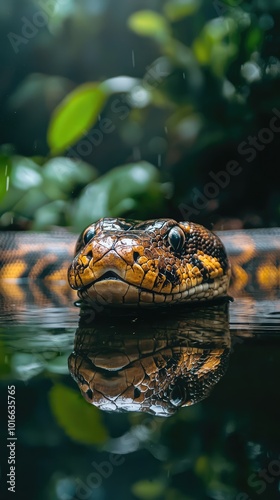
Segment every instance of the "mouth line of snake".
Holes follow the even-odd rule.
[[[151,294],[162,295],[172,295],[172,293],[156,292],[146,288],[139,286],[134,283],[130,283],[126,281],[113,271],[106,271],[102,276],[81,288],[80,289],[82,292],[87,290],[94,286],[98,283],[100,282],[113,281],[125,283],[126,285],[131,286],[136,288],[140,291],[146,292]]]
[[[168,297],[170,297],[178,295],[178,292],[172,293],[173,292],[166,293],[162,292],[158,292],[139,286],[135,285],[134,283],[130,283],[121,278],[118,274],[113,271],[106,271],[102,276],[88,284],[79,289],[81,293],[88,290],[92,287],[94,287],[97,283],[109,281],[111,282],[113,281],[117,282],[124,283],[128,286],[136,288],[140,292],[144,292],[153,295]],[[211,285],[215,287],[217,280],[214,280],[210,283],[206,283],[198,285],[192,286],[188,289],[180,293],[180,295],[191,295],[197,290],[206,292],[208,288],[211,288]]]
[[[96,283],[110,280],[122,282],[128,284],[125,280],[121,278],[118,274],[112,271],[107,271],[97,279],[95,280],[94,280],[88,284],[83,286],[78,290],[83,291],[87,290],[96,284]]]
[[[86,285],[81,288],[80,289],[81,292],[88,290],[95,285],[100,282],[113,281],[124,283],[129,286],[132,286],[136,288],[140,291],[141,291],[153,294],[164,295],[164,293],[154,292],[151,290],[126,281],[113,271],[107,271],[101,276],[97,279]],[[166,294],[166,295],[170,295],[171,294]]]

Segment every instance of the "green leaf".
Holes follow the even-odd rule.
[[[2,200],[6,194],[9,188],[10,184],[11,166],[11,162],[10,158],[6,155],[1,155],[0,158],[0,200]]]
[[[69,198],[71,194],[77,187],[86,185],[97,177],[97,172],[95,168],[81,160],[62,157],[57,157],[50,160],[43,166],[42,171],[44,182],[44,191],[51,199],[56,200],[61,198],[64,199],[66,194]]]
[[[212,468],[211,467],[211,462],[207,456],[206,455],[203,455],[199,456],[194,464],[194,470],[195,472],[200,478],[206,482],[208,482],[211,480],[211,476],[213,472]]]
[[[11,377],[11,371],[9,361],[8,361],[10,357],[6,351],[6,347],[3,341],[1,339],[0,342],[0,380],[6,379],[8,375],[10,379]],[[4,330],[0,328],[0,335],[3,336]]]
[[[32,214],[38,205],[36,201],[35,208],[32,204],[31,199],[33,200],[32,191],[35,190],[39,191],[39,197],[37,201],[39,201],[39,207],[43,200],[40,201],[40,196],[44,198],[44,195],[40,195],[42,180],[41,168],[30,159],[19,156],[12,156],[9,161],[11,165],[9,180],[9,189],[1,204],[0,214],[11,210],[18,209],[21,213],[22,208],[29,206]],[[26,195],[25,202],[22,200]],[[7,178],[4,185],[6,187]],[[23,215],[22,211],[21,215]]]
[[[194,14],[198,10],[200,6],[200,2],[196,0],[172,0],[167,2],[164,8],[164,11],[167,17],[172,21],[177,21],[185,17]]]
[[[150,480],[142,480],[140,481],[139,481],[133,485],[132,490],[133,494],[138,498],[144,500],[144,499],[149,500],[158,499],[156,498],[162,497],[163,494],[166,488],[166,487],[165,483],[158,480],[148,481]]]
[[[211,61],[212,70],[215,75],[219,77],[223,76],[228,65],[231,60],[233,59],[237,52],[237,47],[233,44],[226,44],[228,45],[218,43],[213,46]]]
[[[164,195],[158,169],[146,161],[135,163],[117,167],[90,184],[84,189],[76,203],[72,207],[71,222],[77,230],[82,230],[83,227],[102,217],[115,217],[127,214],[132,211],[137,211],[137,216],[145,218],[147,214],[142,211],[156,210],[160,206]]]
[[[210,62],[211,54],[211,47],[210,45],[206,43],[206,41],[204,37],[199,37],[193,41],[193,50],[196,57],[200,64],[207,64]]]
[[[210,65],[213,73],[220,77],[224,74],[225,70],[230,62],[236,54],[238,47],[236,34],[237,26],[234,20],[227,18],[215,18],[207,23],[200,34],[193,42],[193,51],[199,63],[203,65]]]
[[[249,32],[246,41],[246,47],[248,51],[249,55],[250,54],[255,51],[258,50],[262,42],[263,42],[264,34],[259,28],[260,27],[253,27]]]
[[[128,20],[128,24],[129,28],[137,34],[142,36],[146,36],[155,38],[159,40],[166,40],[169,36],[170,32],[169,27],[164,17],[157,13],[151,10],[143,10],[135,13],[130,16]]]
[[[15,156],[11,159],[12,163],[11,182],[14,187],[22,191],[28,191],[29,189],[41,186],[42,182],[42,173],[41,169],[35,162],[28,158],[20,156]]]
[[[61,384],[57,384],[51,388],[49,395],[51,408],[59,425],[64,429],[65,433],[73,439],[81,443],[88,444],[103,444],[108,438],[107,430],[103,423],[101,417],[101,413],[97,408],[86,403],[79,392]]]
[[[44,204],[35,210],[34,220],[32,224],[32,229],[37,231],[41,231],[48,230],[55,226],[62,226],[66,224],[66,220],[65,213],[67,209],[67,203],[62,200],[56,200],[52,202]]]
[[[108,96],[103,88],[99,85],[95,83],[87,83],[78,87],[65,98],[54,111],[49,125],[47,137],[48,143],[52,154],[58,154],[62,152],[67,148],[76,143],[96,121],[103,107]]]

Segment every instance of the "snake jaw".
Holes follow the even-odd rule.
[[[128,225],[129,230],[116,229],[110,232],[110,219],[103,219],[94,225],[93,238],[83,245],[79,244],[80,250],[69,269],[68,275],[70,286],[78,291],[78,296],[88,302],[106,305],[154,305],[199,300],[205,300],[220,296],[226,295],[229,282],[229,266],[223,245],[215,235],[201,226],[190,223],[178,223],[172,219],[151,221]]]

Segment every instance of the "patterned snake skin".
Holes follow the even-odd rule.
[[[200,225],[189,222],[177,222],[172,219],[159,219],[142,222],[119,219],[102,219],[96,223],[89,226],[81,235],[76,246],[76,256],[69,270],[68,276],[70,285],[84,301],[113,306],[136,305],[164,305],[168,303],[179,303],[193,301],[202,301],[227,295],[230,273],[228,258],[223,245],[218,237]]]
[[[69,305],[76,297],[76,292],[72,291],[67,282],[67,272],[74,255],[76,255],[70,270],[70,282],[74,288],[80,287],[79,279],[85,279],[87,284],[85,290],[81,287],[79,292],[81,296],[94,294],[94,287],[86,288],[93,278],[90,272],[89,259],[85,254],[94,248],[92,239],[84,246],[81,236],[76,246],[77,236],[66,231],[60,231],[59,233],[11,232],[0,232],[0,300],[8,308],[13,300],[14,307],[32,301],[39,306],[46,300],[55,300],[56,304]],[[278,297],[280,285],[280,228],[232,231],[222,231],[217,233],[225,248],[231,264],[231,279],[229,294],[234,297],[238,296],[253,297],[255,293],[271,299]],[[180,268],[172,273],[172,262],[178,259],[177,253],[168,257],[169,261],[156,271],[150,269],[153,260],[147,260],[152,250],[146,244],[151,235],[145,228],[144,245],[138,245],[138,250],[143,252],[142,259],[143,273],[147,276],[145,286],[150,287],[157,273],[154,283],[159,288],[158,276],[161,274],[166,284],[165,290],[167,302],[173,300],[170,290],[177,291],[180,286],[175,280],[182,279],[182,286],[188,286],[187,279],[193,280],[198,291],[199,281],[208,280],[211,288],[211,277],[206,277],[216,268],[223,279],[228,280],[227,260],[217,262],[218,268],[213,267],[213,254],[208,258],[197,252],[197,257],[190,255],[191,262],[186,278]],[[162,247],[153,247],[160,263],[163,259],[162,254],[169,243],[167,230]],[[128,275],[130,280],[137,279],[137,273],[133,273],[133,266],[138,268],[139,264],[134,261]],[[111,229],[107,242],[118,239]],[[118,227],[119,219],[110,219],[110,226]],[[153,295],[145,293],[142,297],[148,302]],[[79,272],[79,261],[83,256],[85,263]],[[134,234],[128,229],[127,233],[130,243]],[[161,224],[164,230],[169,227],[170,221]],[[107,252],[103,261],[105,265],[111,252]],[[127,260],[133,256],[130,250],[126,255]],[[165,300],[157,293],[157,300]],[[142,257],[135,254],[136,261]],[[116,255],[118,263],[123,261]],[[85,231],[84,238],[91,227]],[[102,220],[95,227],[101,226]],[[88,269],[86,278],[85,265]],[[26,288],[28,283],[28,299]],[[96,241],[100,242],[100,235]],[[119,301],[124,300],[121,295]],[[123,262],[123,268],[127,265]]]
[[[95,293],[94,286],[109,286],[111,295],[118,305],[124,301],[122,276],[127,276],[127,281],[140,278],[146,287],[133,296],[150,305],[150,297],[157,303],[179,303],[176,309],[162,308],[156,313],[148,307],[140,313],[151,314],[147,319],[127,308],[122,319],[117,310],[118,321],[114,320],[111,314],[100,319],[87,308],[82,315],[75,339],[74,351],[69,358],[69,368],[85,399],[92,404],[109,411],[143,411],[166,416],[173,414],[180,407],[196,403],[205,397],[224,374],[230,352],[230,343],[227,304],[203,303],[199,299],[199,313],[191,300],[192,307],[180,306],[180,285],[186,287],[188,297],[206,298],[205,292],[213,293],[215,281],[229,276],[229,268],[221,240],[229,258],[232,273],[229,294],[243,303],[243,314],[246,322],[258,302],[267,312],[269,304],[274,317],[279,303],[280,273],[280,229],[237,231],[218,232],[220,240],[200,226],[168,220],[135,224],[130,221],[105,219],[87,228],[79,238],[75,248],[77,236],[67,232],[53,233],[0,232],[0,305],[5,321],[25,322],[25,312],[30,322],[38,310],[40,325],[46,324],[47,317],[55,326],[59,318],[64,321],[74,309],[73,320],[77,321],[77,308],[71,306],[77,297],[76,291],[70,288],[67,279],[69,265],[75,256],[69,272],[70,282],[86,299],[104,302],[104,287],[102,291],[102,300]],[[161,279],[165,300],[161,302],[154,298],[161,291],[148,293],[158,284]],[[92,251],[99,259],[90,256]],[[111,273],[119,273],[120,279]]]

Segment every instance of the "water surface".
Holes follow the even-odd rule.
[[[103,320],[87,312],[80,318],[80,310],[69,300],[62,304],[49,295],[36,305],[25,293],[25,300],[2,301],[0,340],[1,347],[0,382],[1,412],[1,499],[11,498],[7,488],[8,458],[7,437],[15,437],[16,477],[16,498],[56,500],[87,499],[217,499],[279,498],[280,459],[279,430],[280,301],[275,294],[272,298],[261,292],[237,297],[229,305],[221,304],[209,308],[171,310],[159,316],[155,312],[145,319],[134,313],[127,318],[109,317],[108,313]],[[7,407],[8,389],[15,386],[15,436],[9,436]]]

